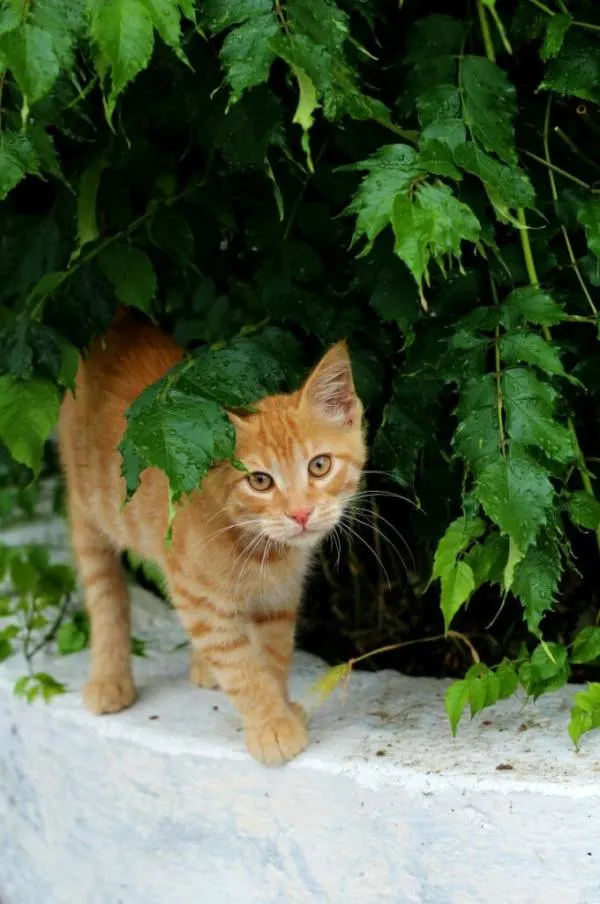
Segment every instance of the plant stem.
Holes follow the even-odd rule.
[[[491,33],[485,7],[484,8],[482,0],[477,0],[477,9],[486,56],[491,62],[496,62],[496,56]]]
[[[348,666],[350,670],[358,663],[378,654],[395,651],[399,649],[404,648],[421,643],[427,643],[443,641],[449,638],[462,641],[468,647],[472,657],[473,662],[477,663],[481,661],[478,653],[472,643],[464,634],[449,629],[446,635],[443,634],[386,645],[353,658],[348,661]]]
[[[593,192],[598,191],[593,186],[587,183],[565,170],[540,157],[534,153],[526,149],[520,149],[521,152],[537,162],[542,164],[552,171],[555,172],[583,188]]]
[[[523,208],[517,208],[517,220],[520,226],[519,232],[527,273],[531,286],[538,286],[539,282],[531,247],[525,212]]]
[[[600,25],[579,20],[573,20],[571,24],[574,26],[593,31],[600,31]],[[536,6],[548,15],[552,17],[557,13],[539,0],[529,0],[529,2]]]

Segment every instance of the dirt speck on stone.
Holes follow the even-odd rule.
[[[500,764],[496,766],[496,770],[499,771],[509,771],[514,769],[514,768],[511,764],[505,763],[500,763]]]

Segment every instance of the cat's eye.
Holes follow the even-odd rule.
[[[330,455],[319,455],[311,460],[308,465],[308,470],[310,475],[317,478],[323,477],[328,474],[332,466],[332,460]]]
[[[247,481],[254,490],[260,492],[265,492],[272,488],[274,482],[272,477],[265,472],[251,472],[247,477]]]

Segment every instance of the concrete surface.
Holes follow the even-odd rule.
[[[17,656],[0,665],[0,902],[8,904],[404,904],[600,904],[600,737],[589,734],[580,753],[575,753],[566,732],[572,688],[531,705],[516,701],[500,704],[462,727],[453,741],[443,709],[444,681],[406,678],[392,672],[354,674],[345,700],[339,691],[311,715],[311,747],[294,762],[276,771],[260,766],[246,754],[237,718],[222,694],[193,688],[187,681],[187,650],[174,650],[184,635],[164,605],[142,591],[135,591],[135,634],[150,639],[149,658],[134,661],[141,698],[129,712],[98,718],[85,713],[78,693],[85,677],[87,654],[41,659],[38,667],[67,682],[71,691],[48,704],[28,705],[11,694],[14,682],[25,670]],[[296,698],[315,706],[311,687],[325,666],[315,657],[298,654],[293,683]]]

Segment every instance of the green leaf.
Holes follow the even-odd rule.
[[[463,712],[468,704],[469,696],[469,690],[468,683],[464,680],[460,680],[452,683],[448,689],[445,696],[444,703],[451,725],[452,735],[455,736]]]
[[[518,676],[512,663],[506,661],[500,664],[496,671],[496,675],[498,682],[499,699],[506,699],[514,695],[518,686]]]
[[[500,666],[496,674],[482,663],[475,663],[468,671],[464,679],[453,683],[448,690],[445,697],[445,707],[451,723],[452,732],[454,736],[465,708],[469,706],[472,718],[485,708],[493,705],[500,699],[505,699],[513,694],[516,688],[517,678],[509,662]]]
[[[444,618],[445,632],[449,629],[452,620],[464,603],[468,600],[475,589],[475,582],[473,573],[467,562],[459,561],[451,568],[443,573],[441,577],[441,607]]]
[[[356,226],[352,242],[354,244],[364,236],[367,240],[366,252],[371,249],[374,241],[392,219],[394,203],[394,198],[407,190],[411,183],[424,174],[419,164],[417,152],[407,145],[396,144],[381,147],[369,160],[351,166],[353,170],[366,170],[367,173],[346,212],[356,214]]]
[[[299,98],[297,108],[293,118],[293,123],[300,125],[302,132],[301,144],[305,154],[309,171],[314,172],[309,140],[309,133],[314,121],[314,112],[319,106],[315,86],[309,77],[302,69],[292,66],[292,70],[297,81],[299,89]]]
[[[482,377],[475,377],[468,380],[462,389],[456,414],[459,421],[453,441],[454,447],[459,455],[477,472],[489,465],[497,462],[500,451],[497,408],[497,390],[493,375],[487,374]]]
[[[146,651],[148,642],[146,640],[133,636],[131,639],[131,651],[132,655],[142,658],[147,658],[147,653]]]
[[[547,292],[537,287],[525,287],[511,292],[502,304],[501,322],[507,330],[512,330],[527,323],[542,326],[551,327],[565,320],[565,315],[562,309]]]
[[[77,202],[77,238],[78,244],[77,255],[83,246],[96,240],[100,235],[97,220],[97,197],[102,175],[108,164],[106,157],[98,156],[94,161],[82,174],[79,181],[79,188]]]
[[[148,66],[152,52],[154,40],[153,33],[153,20],[143,0],[94,0],[91,25],[91,33],[98,46],[103,59],[103,64],[110,68],[112,86],[108,101],[108,112],[111,116],[117,96],[138,74]]]
[[[543,694],[562,688],[567,683],[570,672],[568,661],[568,651],[563,645],[556,643],[546,643],[542,642],[534,650],[529,661],[522,664],[519,669],[519,679],[526,693],[536,699]]]
[[[39,175],[39,161],[32,145],[27,136],[3,130],[0,134],[0,200],[4,199],[9,192],[28,174]]]
[[[120,446],[128,497],[136,491],[142,471],[148,467],[157,467],[164,471],[169,480],[173,503],[198,488],[207,472],[217,461],[232,460],[235,446],[235,432],[223,406],[236,409],[248,407],[269,392],[275,391],[285,381],[286,371],[273,352],[273,343],[281,343],[278,331],[266,331],[261,336],[239,340],[228,347],[202,351],[198,356],[175,367],[163,378],[146,389],[127,411],[128,428]]]
[[[88,634],[74,619],[61,625],[57,633],[56,639],[59,653],[62,655],[67,655],[81,651],[87,647],[89,638]]]
[[[523,605],[524,615],[528,629],[534,635],[539,635],[539,626],[544,615],[553,608],[557,595],[563,568],[563,560],[559,545],[554,537],[548,533],[536,541],[538,545],[530,547],[516,567],[512,584],[510,589]]]
[[[570,659],[573,664],[584,664],[593,662],[600,659],[600,627],[591,626],[582,629],[574,639]]]
[[[59,62],[55,52],[51,33],[35,24],[26,22],[17,28],[0,35],[0,57],[13,74],[21,91],[29,104],[37,101],[50,91],[59,74]]]
[[[441,577],[453,568],[459,555],[465,551],[475,539],[481,536],[485,528],[483,520],[464,515],[451,522],[438,544],[434,558],[432,580]]]
[[[600,258],[600,199],[596,198],[592,198],[581,206],[578,212],[578,220],[584,227],[589,250],[595,254],[597,258]]]
[[[66,692],[66,685],[58,681],[49,674],[42,672],[38,672],[33,675],[32,681],[38,682],[38,688],[31,687],[28,691],[28,702],[31,702],[37,694],[31,694],[34,689],[41,693],[45,702],[49,702],[53,697]]]
[[[549,17],[546,28],[546,33],[542,47],[540,51],[540,56],[543,61],[547,61],[551,58],[556,56],[561,50],[566,35],[573,22],[573,17],[567,13],[557,13]]]
[[[564,376],[565,372],[557,350],[546,342],[538,333],[522,331],[508,333],[500,339],[500,354],[504,361],[510,365],[521,363],[531,364],[550,374]]]
[[[509,166],[502,164],[484,152],[473,142],[467,142],[454,148],[454,159],[457,165],[468,172],[478,177],[482,182],[490,200],[501,219],[508,208],[530,208],[534,206],[535,200],[535,193],[532,185],[527,175],[515,165]]]
[[[431,258],[443,267],[445,259],[454,257],[460,261],[463,239],[476,244],[480,235],[480,224],[470,208],[456,198],[449,187],[441,183],[419,185],[411,196],[400,194],[394,199],[392,223],[395,237],[394,251],[408,267],[419,286],[428,275],[428,266]]]
[[[460,73],[464,119],[471,134],[488,151],[494,153],[508,165],[516,163],[513,120],[516,113],[516,101],[515,90],[504,71],[486,58],[466,55],[461,62]]]
[[[577,747],[583,734],[600,727],[600,683],[589,683],[586,690],[580,692],[575,695],[568,731],[573,742]]]
[[[576,526],[590,530],[597,530],[600,526],[600,503],[590,494],[584,491],[575,491],[569,495],[568,506],[569,514],[572,521]]]
[[[550,458],[562,463],[572,460],[574,456],[574,450],[572,438],[568,429],[554,420],[553,416],[556,394],[549,385],[539,380],[533,372],[520,368],[516,368],[505,371],[503,379],[504,399],[506,410],[507,431],[510,438],[523,446],[530,446],[536,449],[540,448]]]
[[[245,91],[264,82],[268,79],[270,69],[276,55],[272,43],[279,32],[279,27],[273,6],[270,0],[237,0],[231,3],[224,0],[210,0],[204,6],[203,12],[212,31],[218,32],[236,25],[225,38],[220,55],[226,71],[226,77],[231,89],[230,103],[238,102]]]
[[[478,498],[487,514],[503,532],[514,538],[520,550],[526,552],[534,542],[542,527],[546,525],[554,496],[553,488],[544,469],[534,461],[516,452],[513,447],[506,459],[499,459],[485,467],[479,475],[476,491]]]
[[[465,556],[465,560],[473,572],[476,589],[487,582],[501,585],[509,554],[509,544],[507,539],[496,532],[489,532],[483,542],[475,544]]]
[[[600,102],[600,48],[596,33],[590,33],[577,29],[570,29],[566,35],[560,52],[548,65],[544,79],[540,86],[542,89],[551,90],[564,95],[578,97],[589,101]]]
[[[152,264],[146,253],[140,249],[128,245],[116,243],[105,248],[98,257],[100,267],[106,276],[114,286],[116,298],[125,305],[138,308],[146,313],[150,312],[152,300],[156,294],[157,282]]]
[[[432,174],[436,174],[457,180],[461,180],[461,174],[455,165],[451,148],[445,143],[437,138],[429,137],[420,141],[419,156],[419,162],[423,169]]]
[[[13,652],[13,648],[11,643],[9,639],[5,636],[3,636],[3,632],[0,632],[0,663],[7,659]]]
[[[21,382],[9,376],[1,376],[0,381],[0,438],[16,461],[26,465],[37,475],[40,469],[43,446],[56,424],[58,418],[60,399],[58,391],[54,385],[44,380],[34,380],[27,382]]]

